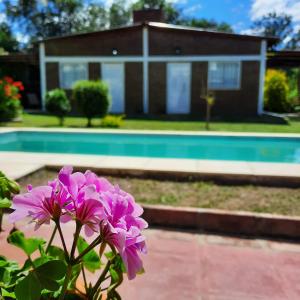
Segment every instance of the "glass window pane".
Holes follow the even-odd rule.
[[[239,70],[240,66],[239,62],[210,62],[209,65],[208,84],[208,88],[215,89],[221,89],[223,88],[228,89],[232,88],[234,89],[239,87]]]
[[[83,80],[87,79],[87,64],[85,63],[79,63],[81,64],[75,63],[61,63],[60,66],[60,84],[61,88],[70,89],[71,89],[74,83],[79,80]]]

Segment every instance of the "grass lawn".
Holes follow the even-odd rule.
[[[287,215],[300,216],[300,188],[296,189],[253,186],[223,186],[212,183],[204,182],[179,182],[132,178],[107,177],[111,182],[119,185],[123,189],[131,193],[138,202],[146,204],[158,204],[178,206],[186,206],[208,208],[213,208],[231,210],[238,210],[254,212],[262,212]],[[27,184],[31,183],[33,186],[45,184],[49,180],[57,176],[56,172],[43,170],[29,176],[19,181],[24,191]]]
[[[298,119],[290,120],[290,124],[286,125],[280,124],[269,124],[258,122],[215,122],[211,123],[211,130],[216,131],[225,131],[248,132],[266,132],[289,133],[300,133],[300,120]],[[124,124],[121,129],[137,129],[160,130],[192,130],[198,131],[205,130],[205,122],[201,121],[173,121],[147,120],[125,119]],[[0,126],[21,127],[58,127],[58,121],[56,117],[47,115],[27,114],[23,114],[23,122],[10,122],[1,124]],[[81,117],[67,117],[65,121],[65,127],[85,127],[86,123],[86,119]],[[93,124],[94,128],[100,128],[100,119],[94,119]]]

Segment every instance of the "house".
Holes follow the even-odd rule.
[[[129,116],[146,115],[152,116],[169,115],[187,115],[200,117],[205,115],[205,101],[200,97],[206,89],[213,91],[216,99],[212,114],[221,117],[229,117],[234,116],[245,117],[254,116],[263,112],[263,88],[267,47],[275,41],[271,38],[210,31],[189,27],[171,25],[162,22],[163,18],[161,10],[142,10],[134,13],[133,24],[129,26],[101,31],[51,38],[41,41],[39,45],[39,58],[41,82],[41,95],[44,100],[46,91],[59,87],[70,91],[75,81],[82,79],[90,79],[95,80],[100,78],[108,82],[112,98],[111,113],[124,113]],[[42,104],[44,109],[45,104],[43,99]]]

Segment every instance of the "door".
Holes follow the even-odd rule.
[[[168,63],[167,68],[167,114],[186,114],[190,113],[190,91],[191,63]]]
[[[103,79],[107,83],[109,87],[109,91],[111,95],[111,100],[112,102],[110,110],[111,113],[124,113],[125,102],[124,89],[124,64],[122,63],[103,63],[102,66],[102,81]]]

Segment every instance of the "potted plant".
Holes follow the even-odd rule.
[[[1,296],[5,299],[15,298],[19,300],[58,299],[70,299],[77,298],[94,300],[101,299],[121,299],[117,289],[122,284],[124,272],[131,281],[138,274],[143,273],[143,264],[139,253],[146,253],[145,237],[141,233],[147,226],[147,222],[140,216],[143,212],[141,206],[137,204],[132,196],[111,183],[104,178],[100,178],[90,171],[73,173],[72,167],[63,167],[56,178],[43,186],[33,187],[29,184],[27,193],[14,196],[12,206],[14,210],[9,217],[12,224],[28,216],[35,224],[35,230],[52,222],[55,226],[49,241],[39,238],[26,238],[22,232],[16,230],[8,236],[7,242],[24,250],[28,260],[21,267],[3,257],[0,257],[0,268]],[[72,245],[68,245],[65,240],[64,224],[68,222],[74,222],[75,228]],[[95,283],[88,283],[85,275],[86,269],[96,274],[100,270]],[[81,274],[84,280],[84,290],[78,289],[77,281]],[[61,248],[52,244],[55,234],[60,237]],[[93,237],[93,241],[88,243],[85,237]],[[39,253],[38,257],[34,259],[32,253]]]

